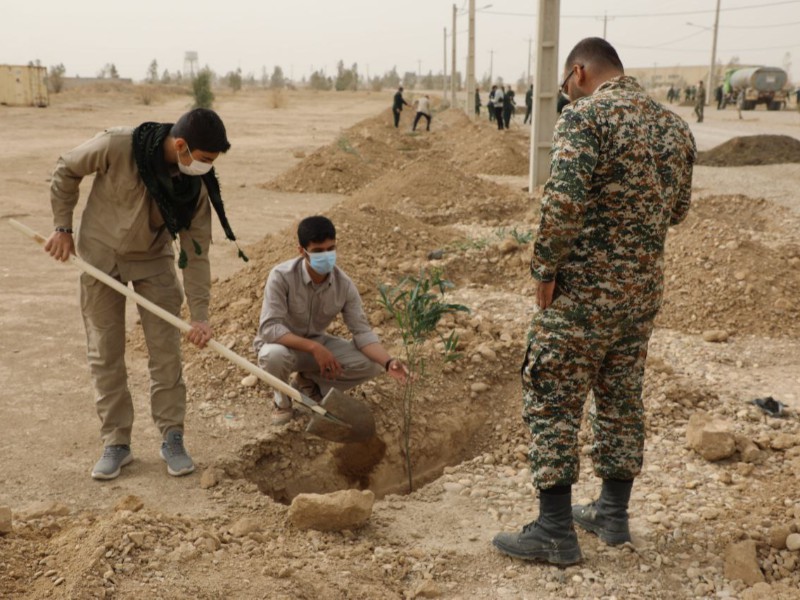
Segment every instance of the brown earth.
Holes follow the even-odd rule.
[[[252,92],[219,100],[235,146],[220,169],[226,188],[232,223],[252,260],[243,267],[228,244],[216,247],[211,257],[219,277],[213,290],[212,321],[218,340],[249,358],[266,276],[274,264],[297,254],[294,230],[298,217],[322,211],[337,223],[340,264],[358,284],[371,322],[393,353],[402,354],[398,330],[381,309],[376,286],[431,268],[441,269],[456,285],[446,298],[472,309],[440,323],[440,334],[458,333],[461,360],[444,364],[436,338],[423,345],[429,363],[413,406],[411,454],[416,491],[407,496],[400,388],[381,377],[352,391],[373,408],[379,436],[369,444],[341,446],[303,434],[304,419],[281,429],[269,427],[269,389],[245,385],[242,372],[212,354],[186,347],[187,440],[200,474],[169,479],[157,457],[158,438],[147,420],[146,362],[139,327],[131,327],[131,383],[139,416],[134,430],[135,461],[113,482],[97,483],[87,477],[98,450],[74,287],[74,278],[17,239],[0,240],[6,263],[0,297],[10,309],[0,317],[3,338],[0,503],[14,509],[13,532],[0,536],[0,595],[23,598],[528,598],[793,598],[800,582],[797,553],[779,547],[780,532],[799,531],[800,422],[794,410],[786,419],[767,419],[747,401],[768,391],[800,409],[800,341],[797,322],[797,215],[744,188],[745,196],[713,196],[697,200],[686,223],[671,230],[667,250],[667,294],[650,351],[644,392],[648,435],[644,470],[635,487],[632,505],[634,544],[610,549],[581,531],[584,562],[567,570],[510,560],[493,550],[490,541],[496,531],[517,529],[536,515],[526,456],[529,437],[520,420],[519,364],[534,303],[527,267],[539,200],[477,176],[485,164],[497,175],[517,175],[523,161],[493,160],[487,153],[524,158],[525,138],[519,130],[501,134],[484,121],[473,125],[453,110],[436,114],[431,135],[407,133],[411,114],[404,113],[403,130],[393,130],[387,113],[353,124],[368,105],[376,114],[390,96],[295,93],[288,105],[293,117],[269,108],[264,95]],[[54,145],[70,147],[103,125],[131,120],[130,98],[64,96],[48,112],[20,111],[2,123],[11,142],[3,152],[2,216],[18,215],[41,229],[47,228],[46,180]],[[287,523],[287,504],[297,493],[331,491],[348,487],[371,488],[379,498],[367,527],[331,533],[299,531]],[[738,447],[733,457],[711,465],[685,446],[686,421],[698,409],[731,421]],[[755,539],[764,585],[750,587],[725,575],[724,554],[730,542]],[[261,182],[293,169],[306,192],[332,180],[353,196],[264,193]],[[182,99],[164,100],[166,105],[136,109],[137,121],[180,110]],[[575,499],[593,497],[598,486],[585,459]],[[695,335],[708,328],[723,328],[732,334],[727,344],[708,344]],[[344,136],[361,160],[338,162]],[[283,124],[304,121],[318,133],[305,135]],[[581,431],[584,455],[590,451],[591,432]],[[347,335],[338,321],[331,332]]]
[[[786,135],[753,135],[741,137],[735,137],[707,151],[698,153],[697,164],[705,166],[727,167],[736,166],[780,164],[800,162],[800,140]]]

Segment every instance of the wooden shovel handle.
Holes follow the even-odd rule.
[[[189,332],[193,328],[190,324],[143,297],[125,285],[75,255],[71,255],[69,261],[82,270],[130,299],[150,312],[161,318],[184,332]],[[260,368],[212,338],[207,345],[230,361],[286,395],[317,413],[327,417],[329,413],[318,404],[303,396],[300,392],[281,380]],[[45,238],[25,225],[13,219],[9,219],[9,225],[42,245],[46,242]]]

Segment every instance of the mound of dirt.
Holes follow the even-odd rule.
[[[731,333],[756,334],[777,337],[800,335],[800,305],[797,300],[800,295],[800,247],[787,236],[797,225],[790,212],[764,199],[759,200],[743,196],[716,196],[695,202],[685,222],[670,231],[667,241],[665,300],[656,324],[692,333],[721,328]]]
[[[347,194],[359,189],[389,169],[397,168],[418,156],[419,151],[429,147],[431,141],[420,135],[410,135],[391,126],[391,113],[387,110],[378,116],[367,119],[342,132],[336,142],[319,148],[292,168],[260,187],[279,191]]]
[[[457,222],[498,221],[513,217],[527,210],[529,202],[524,194],[464,172],[451,161],[445,153],[431,151],[419,159],[396,170],[387,173],[363,189],[356,197],[362,200],[372,202],[377,205],[392,206],[394,210],[407,212],[428,223],[435,224],[445,224]]]
[[[527,142],[520,132],[498,132],[485,122],[474,123],[461,111],[449,109],[434,115],[435,129],[430,133],[413,133],[392,127],[390,114],[388,110],[375,117],[367,119],[344,131],[335,143],[319,148],[292,168],[261,187],[279,191],[348,194],[360,189],[387,171],[400,168],[417,159],[427,149],[439,150],[453,159],[454,164],[472,174],[511,175],[525,175],[528,168]]]
[[[738,166],[795,163],[800,162],[800,140],[784,135],[757,135],[751,136],[735,137],[723,143],[708,151],[698,153],[697,164],[705,166]]]

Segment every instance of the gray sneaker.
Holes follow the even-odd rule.
[[[194,472],[194,465],[192,460],[186,451],[183,444],[183,433],[177,429],[172,429],[167,432],[166,440],[162,442],[160,453],[161,458],[167,463],[167,470],[170,475],[175,476],[181,476]]]
[[[113,479],[119,476],[122,467],[132,462],[133,458],[129,445],[110,445],[105,447],[102,457],[94,466],[91,473],[92,478],[100,480],[108,480]]]

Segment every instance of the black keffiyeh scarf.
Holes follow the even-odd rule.
[[[165,123],[146,122],[135,128],[132,134],[133,151],[138,171],[148,191],[155,201],[173,240],[177,239],[179,230],[190,228],[192,218],[198,206],[201,188],[201,179],[206,186],[211,203],[218,217],[227,239],[235,243],[236,239],[225,214],[219,183],[213,168],[205,175],[198,177],[190,176],[172,177],[169,172],[169,166],[164,158],[163,143],[172,128],[172,124]],[[189,259],[182,248],[179,259],[179,268],[184,269]],[[193,239],[195,254],[201,255],[203,248]],[[237,245],[239,257],[246,262],[250,260]]]

